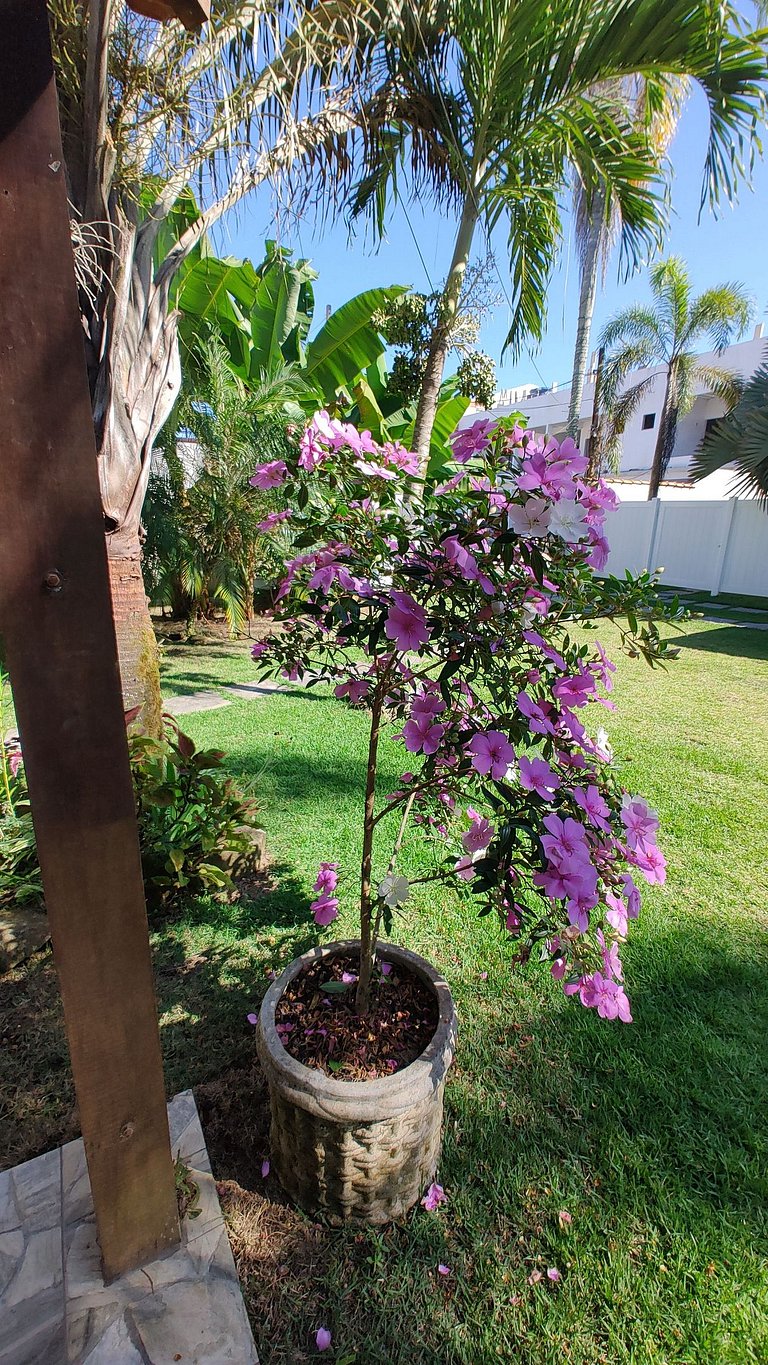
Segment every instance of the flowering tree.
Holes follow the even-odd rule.
[[[570,634],[574,622],[627,614],[621,637],[625,648],[654,662],[668,652],[656,620],[671,613],[657,604],[650,580],[597,582],[591,571],[605,567],[608,549],[602,530],[605,513],[617,500],[606,484],[585,485],[586,460],[571,440],[542,442],[509,419],[479,421],[453,438],[454,474],[417,504],[409,498],[418,458],[396,444],[378,445],[369,435],[319,412],[295,441],[294,455],[258,466],[251,481],[256,488],[290,487],[292,507],[266,518],[265,531],[290,518],[295,550],[279,590],[274,633],[252,650],[265,672],[328,680],[343,703],[371,714],[359,893],[361,956],[356,1008],[368,1010],[377,935],[409,897],[413,883],[397,873],[397,860],[409,821],[420,826],[436,850],[433,869],[416,880],[452,883],[478,899],[480,914],[495,913],[523,962],[536,947],[565,989],[607,1019],[631,1020],[618,949],[640,905],[635,873],[654,883],[665,880],[665,860],[656,843],[657,818],[641,798],[624,792],[614,773],[605,731],[590,734],[585,719],[590,705],[611,708],[613,664],[598,643],[593,650]],[[377,758],[382,732],[393,728],[408,758],[397,791],[377,791]],[[338,864],[320,864],[312,909],[317,924],[328,926],[338,915]]]

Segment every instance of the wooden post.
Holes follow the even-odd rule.
[[[0,0],[0,489],[0,623],[15,700],[106,1280],[174,1246],[179,1232],[139,850],[112,616],[93,427],[73,269],[58,113],[45,0]]]

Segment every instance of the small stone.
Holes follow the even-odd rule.
[[[48,942],[50,938],[50,933],[47,916],[40,906],[32,908],[18,907],[0,909],[0,972],[5,972],[24,962]]]

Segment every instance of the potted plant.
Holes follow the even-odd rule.
[[[267,519],[265,530],[289,520],[295,552],[279,589],[274,632],[252,650],[265,674],[331,684],[340,702],[367,713],[370,721],[360,874],[354,896],[359,909],[359,939],[324,945],[292,963],[266,992],[256,1035],[271,1094],[273,1166],[285,1189],[306,1208],[380,1223],[405,1211],[433,1180],[439,1157],[443,1086],[453,1053],[456,1020],[448,986],[426,962],[380,938],[399,924],[420,882],[449,884],[499,921],[519,964],[534,956],[546,962],[564,990],[606,1018],[630,1021],[619,947],[640,906],[634,873],[661,882],[665,874],[652,810],[620,788],[603,731],[593,736],[585,721],[589,707],[610,706],[613,666],[598,643],[591,649],[573,626],[629,613],[621,635],[624,648],[653,660],[666,653],[655,620],[672,612],[658,605],[649,576],[633,582],[592,577],[606,562],[603,517],[616,500],[608,486],[583,483],[587,460],[570,440],[541,442],[510,420],[479,421],[453,438],[453,464],[438,487],[418,486],[416,458],[397,444],[381,444],[321,411],[296,438],[294,455],[257,466],[252,481],[257,488],[290,487],[291,506]],[[329,860],[319,868],[311,911],[323,929],[335,920],[343,887],[339,865]],[[397,790],[381,793],[376,779],[383,734],[395,735],[407,759]],[[413,825],[426,837],[434,855],[427,871],[409,879],[399,869],[404,837]]]

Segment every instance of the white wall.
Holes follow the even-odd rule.
[[[627,568],[636,573],[645,569],[662,571],[661,582],[677,587],[702,590],[714,593],[734,593],[768,597],[768,516],[756,501],[726,500],[717,501],[669,500],[656,499],[650,502],[631,501],[622,503],[607,515],[605,533],[611,548],[606,572],[622,576]]]

